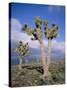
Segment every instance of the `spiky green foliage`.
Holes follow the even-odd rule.
[[[34,21],[36,28],[41,28],[42,22],[40,18],[41,17],[36,17],[35,16]]]
[[[36,17],[35,16],[34,21],[36,27],[33,31],[31,28],[29,28],[27,24],[23,25],[22,30],[28,34],[29,35],[33,35],[35,37],[31,39],[34,40],[38,40],[41,44],[42,42],[42,32],[41,28],[42,22],[40,18],[41,17]]]
[[[41,31],[42,19],[41,21],[40,17],[36,17],[35,16],[34,21],[36,27],[33,31],[31,28],[30,29],[26,23],[22,28],[23,32],[24,31],[29,35],[33,35],[35,39],[33,40],[38,40],[41,44],[42,42],[42,29]],[[56,38],[58,34],[57,35],[58,26],[54,24],[51,25],[53,26],[49,29],[48,25],[48,21],[46,20],[45,19],[43,23],[44,27],[44,33],[46,37],[46,38],[51,39]]]
[[[26,24],[24,24],[22,28],[23,31],[26,31],[28,29],[28,25]]]
[[[48,21],[46,20],[44,20],[43,25],[47,26],[48,25]]]
[[[20,41],[16,49],[16,51],[19,55],[19,56],[23,57],[29,54],[30,54],[29,47],[28,43],[24,44],[22,43],[24,42]]]
[[[29,28],[27,24],[24,24],[22,28],[22,31],[26,32],[28,35],[32,35],[33,31],[30,27]]]
[[[54,24],[51,25],[53,26],[49,29],[47,25],[47,22],[44,22],[44,33],[46,37],[46,38],[51,39],[56,38],[58,34],[57,32],[58,28],[58,26]]]

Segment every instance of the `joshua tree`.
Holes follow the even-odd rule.
[[[48,40],[48,48],[47,61],[47,69],[49,69],[49,66],[51,62],[51,41],[58,36],[57,35],[58,26],[57,26],[54,24],[52,24],[52,26],[49,30],[48,25],[48,21],[46,19],[44,22],[44,33],[46,37]]]
[[[31,28],[30,29],[26,23],[22,28],[23,31],[27,32],[28,35],[33,35],[35,37],[30,39],[33,40],[38,40],[39,42],[41,53],[41,62],[43,67],[44,73],[43,75],[46,76],[48,75],[46,63],[45,56],[44,48],[45,50],[42,37],[43,36],[42,33],[41,27],[42,23],[41,19],[39,17],[35,17],[35,19],[34,17],[35,27],[33,31]]]
[[[30,53],[28,43],[24,44],[23,43],[21,40],[16,48],[16,51],[19,55],[20,60],[19,63],[19,70],[23,69],[22,68],[22,63],[25,63],[24,58],[24,57]]]
[[[47,21],[43,21],[45,22],[43,23],[45,32],[44,33],[45,35],[48,39],[48,59],[46,63],[45,54],[45,48],[43,43],[43,39],[42,35],[43,37],[42,26],[42,19],[41,21],[40,17],[35,17],[34,19],[35,27],[32,31],[31,27],[30,29],[26,23],[22,28],[23,32],[24,30],[28,35],[32,35],[35,37],[30,39],[33,40],[38,40],[39,42],[41,53],[41,61],[43,68],[44,73],[43,76],[46,77],[44,76],[49,76],[49,71],[48,70],[49,66],[51,59],[50,61],[51,48],[50,43],[51,45],[51,40],[55,37],[57,36],[57,32],[55,31],[59,28],[54,24],[52,24],[52,26],[50,30],[48,28],[48,22]]]

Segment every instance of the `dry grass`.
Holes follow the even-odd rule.
[[[48,81],[48,79],[44,80],[41,78],[40,77],[42,74],[43,76],[43,70],[41,65],[39,64],[32,64],[34,65],[28,64],[22,65],[22,70],[20,71],[19,72],[18,65],[14,66],[12,66],[11,72],[11,76],[12,78],[11,79],[12,85],[10,86],[15,87],[28,86],[32,86],[47,85],[64,84],[65,82],[65,65],[64,61],[59,61],[55,63],[53,63],[51,64],[49,69],[51,73],[51,77]]]

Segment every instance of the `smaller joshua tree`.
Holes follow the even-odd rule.
[[[19,64],[19,70],[23,69],[22,68],[22,63],[25,63],[24,58],[26,56],[29,54],[30,54],[29,47],[28,43],[24,44],[23,43],[22,41],[19,41],[19,43],[17,47],[16,46],[16,51],[19,55],[20,59]]]
[[[48,48],[47,61],[47,69],[49,69],[49,66],[51,62],[51,41],[55,38],[57,37],[58,33],[57,34],[58,26],[54,24],[52,24],[52,26],[49,30],[48,25],[48,21],[46,19],[44,22],[44,32],[45,36],[48,40]]]

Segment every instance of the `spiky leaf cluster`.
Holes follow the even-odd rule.
[[[28,35],[32,35],[33,30],[31,30],[30,26],[29,28],[27,24],[24,24],[22,28],[22,30],[28,34]]]
[[[38,40],[41,44],[42,40],[42,33],[41,28],[42,22],[40,18],[39,17],[35,17],[34,20],[34,22],[36,27],[33,31],[31,28],[29,28],[27,24],[23,25],[22,30],[24,31],[29,35],[33,35],[35,37],[31,39],[34,40]]]
[[[36,17],[35,16],[34,21],[36,28],[36,32],[38,39],[39,42],[42,43],[42,29],[41,31],[42,19],[41,21],[40,17]]]
[[[21,57],[22,55],[22,57],[27,55],[30,54],[28,43],[24,44],[22,44],[24,43],[20,41],[16,49],[16,51]]]
[[[46,28],[48,25],[48,21],[46,20],[44,20],[43,24]]]
[[[40,18],[41,17],[35,17],[34,20],[36,28],[41,28],[42,22]]]
[[[46,38],[51,39],[52,39],[57,37],[57,34],[58,26],[57,26],[54,24],[51,25],[53,26],[49,29],[44,23],[45,27],[44,28],[44,33],[46,37]]]
[[[33,29],[29,28],[27,24],[24,25],[22,29],[24,31],[29,35],[33,35],[35,37],[30,40],[38,40],[41,44],[42,42],[42,35],[43,37],[42,33],[43,35],[42,31],[41,26],[42,28],[42,19],[41,21],[40,17],[35,17],[34,19],[35,27],[36,25],[35,29],[31,30]],[[46,20],[44,20],[43,23],[44,29],[44,33],[46,37],[46,38],[51,39],[58,37],[57,36],[57,34],[58,26],[57,26],[54,24],[51,25],[53,26],[49,29],[48,25],[48,21]]]

